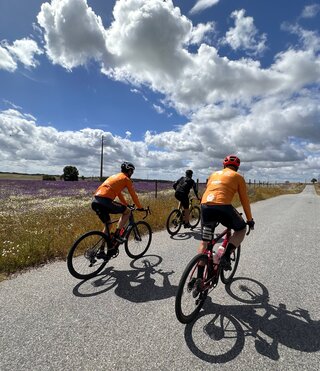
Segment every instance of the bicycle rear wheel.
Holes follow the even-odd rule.
[[[208,256],[204,254],[199,254],[192,259],[186,268],[180,280],[175,301],[175,311],[177,319],[182,323],[188,323],[195,319],[204,303],[208,293],[208,288],[206,288],[205,283],[208,279],[208,273],[209,265]],[[200,263],[204,266],[203,278],[198,278],[197,275],[198,267]]]
[[[231,265],[232,269],[230,271],[226,271],[222,268],[220,273],[221,281],[225,284],[227,284],[231,282],[236,272],[240,258],[241,246],[240,246],[234,250],[231,254],[230,257]]]
[[[143,221],[137,221],[127,236],[125,244],[125,250],[128,256],[134,259],[137,259],[143,256],[148,249],[151,243],[152,237],[152,231],[150,226],[147,222]]]
[[[173,236],[174,235],[178,233],[181,228],[182,224],[182,214],[181,210],[177,209],[174,209],[169,215],[166,223],[166,227],[169,234]]]
[[[103,232],[99,231],[90,231],[81,236],[75,241],[68,254],[67,259],[67,266],[70,274],[76,278],[81,279],[87,279],[91,278],[95,276],[103,269],[107,262],[102,259],[98,259],[96,256],[99,251],[101,247],[107,246],[107,237]]]
[[[190,209],[190,220],[189,222],[191,226],[191,228],[194,228],[199,224],[200,220],[200,208],[197,206],[192,206]]]

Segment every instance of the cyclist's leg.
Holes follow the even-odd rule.
[[[104,233],[108,232],[105,230],[107,229],[106,224],[110,222],[110,217],[109,212],[107,207],[104,203],[101,197],[94,197],[92,202],[91,205],[92,209],[96,212],[97,215],[104,225],[102,232]]]
[[[111,214],[122,214],[119,220],[115,231],[114,236],[118,241],[119,242],[123,242],[125,241],[120,238],[120,231],[124,228],[128,221],[130,216],[130,209],[126,206],[118,202],[111,200],[111,201],[108,206],[108,209]]]
[[[207,206],[209,205],[202,204],[201,207],[201,238],[202,240],[198,249],[198,253],[204,253],[204,252],[207,248],[209,242],[213,239],[215,227],[217,223],[217,221],[214,209],[212,206]],[[198,277],[202,277],[204,268],[200,263],[198,267]]]
[[[189,199],[188,195],[183,194],[181,198],[181,204],[183,208],[183,221],[185,225],[185,226],[189,226],[189,214],[190,216],[189,209]]]
[[[185,226],[188,226],[189,222],[189,200],[188,196],[181,192],[175,192],[175,196],[178,201],[179,199],[180,204],[179,206],[181,205],[183,209],[183,222]]]
[[[225,205],[223,209],[224,215],[224,220],[223,224],[234,231],[230,238],[224,254],[223,261],[222,261],[226,269],[231,269],[230,260],[230,256],[233,251],[240,246],[245,236],[246,230],[246,224],[239,212],[231,205]]]
[[[123,211],[118,223],[117,228],[118,231],[120,231],[127,223],[129,219],[130,213],[130,209],[127,207],[126,206],[124,211]]]
[[[106,234],[107,232],[107,225],[110,221],[110,216],[107,208],[104,204],[102,199],[102,203],[100,199],[101,198],[94,197],[94,198],[91,205],[92,209],[95,211],[99,218],[104,224],[104,228],[103,228],[102,232]],[[103,241],[96,256],[98,259],[102,259],[106,261],[109,260],[109,256],[105,253],[105,241]]]

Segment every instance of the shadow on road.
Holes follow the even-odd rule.
[[[260,354],[273,360],[280,360],[279,343],[289,348],[304,352],[316,352],[320,350],[320,321],[313,321],[306,309],[298,308],[292,311],[288,310],[285,304],[281,303],[277,306],[271,305],[267,288],[259,282],[248,278],[238,278],[225,287],[230,296],[242,303],[241,305],[221,305],[212,303],[211,298],[208,297],[203,310],[195,321],[185,326],[185,340],[191,351],[199,358],[210,363],[226,363],[238,356],[243,350],[246,337],[253,337],[256,351]]]
[[[162,257],[155,255],[149,255],[130,262],[131,270],[117,270],[111,266],[107,267],[104,271],[95,277],[89,280],[82,281],[73,288],[73,295],[80,297],[89,297],[99,295],[108,291],[114,288],[115,294],[129,301],[138,303],[165,299],[174,296],[177,290],[177,286],[172,286],[168,277],[175,271],[166,271],[156,268],[162,261]]]
[[[192,238],[196,240],[201,241],[201,232],[200,228],[195,228],[193,229],[187,229],[182,232],[178,233],[175,235],[169,237],[173,240],[179,241],[184,240],[188,240]]]

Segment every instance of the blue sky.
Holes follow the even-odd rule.
[[[100,171],[100,142],[103,134],[106,154],[103,173],[108,174],[118,171],[120,162],[127,159],[135,163],[138,177],[175,179],[188,168],[193,168],[196,177],[205,180],[212,170],[220,169],[222,157],[235,152],[242,160],[241,170],[247,179],[268,180],[309,180],[320,175],[320,117],[319,86],[320,78],[319,37],[320,3],[313,1],[240,1],[215,0],[183,1],[139,0],[118,1],[82,0],[23,1],[16,0],[0,0],[0,171],[60,173],[65,165],[75,165],[83,175],[98,175]]]

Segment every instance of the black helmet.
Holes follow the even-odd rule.
[[[188,177],[192,177],[193,173],[193,171],[191,170],[186,170],[186,176]]]
[[[135,166],[132,163],[128,162],[126,162],[126,161],[122,163],[121,166],[121,171],[125,173],[126,173],[130,170],[134,171],[135,170]]]

